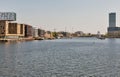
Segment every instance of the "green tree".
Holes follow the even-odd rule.
[[[57,38],[58,36],[57,32],[54,32],[52,33],[53,37]]]

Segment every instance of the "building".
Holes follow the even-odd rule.
[[[24,36],[24,29],[25,31],[24,26],[23,24],[13,23],[12,23],[8,21],[0,21],[0,37],[3,38],[9,38],[7,39],[12,38],[12,39],[17,38],[23,38]]]
[[[6,29],[7,31],[7,28],[6,26],[8,26],[8,21],[2,21],[1,19],[0,24],[0,38],[4,38],[7,33]]]
[[[24,39],[29,38],[30,38],[30,39],[34,37],[38,37],[38,29],[32,29],[34,28],[30,25],[25,24],[21,24],[13,22],[11,21],[16,21],[16,13],[12,12],[0,12],[0,38],[13,39],[26,38]]]
[[[30,25],[24,24],[25,26],[25,37],[29,37],[32,38],[33,36],[33,27]]]
[[[76,31],[74,34],[78,37],[83,36],[85,34],[81,31]]]
[[[51,31],[46,31],[44,35],[45,39],[53,39],[54,38]]]
[[[33,37],[39,37],[38,34],[38,29],[37,28],[33,28]]]
[[[38,29],[38,33],[39,37],[44,37],[45,33],[45,30],[41,29]]]
[[[119,27],[116,27],[116,13],[109,13],[109,22],[108,33],[111,32],[120,30]]]
[[[109,13],[109,27],[116,27],[116,13]]]
[[[16,21],[16,13],[12,12],[0,12],[0,21]]]
[[[119,31],[120,31],[120,27],[108,27],[108,32]]]
[[[115,31],[119,28],[116,28],[116,13],[109,13],[109,22],[108,33],[112,31]]]
[[[109,13],[109,26],[107,30],[108,30],[108,36],[111,37],[120,37],[120,27],[116,27],[116,13]]]
[[[63,34],[61,32],[57,32],[58,39],[59,38],[63,38]]]
[[[0,38],[6,38],[10,39],[8,38],[12,39],[16,38],[20,38],[24,37],[24,29],[25,31],[24,26],[25,25],[16,23],[11,23],[11,21],[15,21],[16,19],[16,13],[12,12],[0,12]]]

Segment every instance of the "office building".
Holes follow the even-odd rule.
[[[110,13],[109,16],[109,27],[116,27],[116,13]]]
[[[109,13],[109,23],[108,32],[116,31],[120,28],[116,27],[116,13]]]
[[[33,27],[30,25],[24,24],[25,26],[25,37],[27,37],[32,38],[33,36]]]
[[[108,36],[111,37],[120,37],[120,27],[116,27],[116,13],[109,13],[109,26],[107,30],[108,30]]]

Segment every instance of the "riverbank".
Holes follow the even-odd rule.
[[[16,42],[20,41],[20,42],[24,41],[28,41],[39,40],[49,40],[62,39],[66,39],[79,38],[98,38],[95,36],[82,36],[80,37],[68,37],[56,38],[43,38],[39,37],[35,38],[24,38],[12,39],[14,38],[10,39],[4,38],[0,38],[0,42]],[[108,38],[117,38],[115,37],[103,37],[104,39],[106,38],[110,39]]]
[[[14,37],[14,39],[12,38],[7,39],[9,38],[0,38],[0,42],[14,42],[23,41],[27,41],[40,40],[54,40],[56,38],[44,38],[39,37],[35,38],[19,38],[15,39]]]

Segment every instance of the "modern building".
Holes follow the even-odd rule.
[[[0,24],[0,38],[4,38],[7,33],[7,30],[6,32],[8,24],[9,21],[2,21],[1,19]]]
[[[109,13],[109,23],[108,32],[110,32],[118,30],[118,27],[116,27],[116,13]]]
[[[37,28],[33,28],[33,37],[39,37],[38,34],[38,29]]]
[[[29,37],[32,38],[33,36],[33,27],[30,25],[24,24],[25,26],[25,37]]]
[[[0,21],[16,21],[16,13],[12,12],[0,12]]]
[[[23,24],[13,23],[12,23],[8,21],[0,21],[0,37],[3,38],[12,38],[10,39],[19,38],[23,38],[24,36],[24,29],[25,31],[24,26]]]
[[[24,32],[25,28],[23,24],[13,23],[9,23],[8,28],[9,29],[5,31],[7,31],[6,37],[9,38],[23,38],[25,34]]]
[[[15,38],[19,38],[24,37],[24,25],[16,23],[11,23],[11,21],[15,21],[16,19],[16,13],[12,12],[0,12],[0,38],[13,38],[11,39]]]
[[[116,27],[116,13],[109,13],[109,27]]]
[[[25,24],[21,24],[14,22],[11,21],[16,21],[16,13],[12,12],[0,12],[0,38],[7,39],[17,39],[21,38],[28,39],[26,38],[30,39],[28,38],[32,39],[31,38],[33,39],[33,37],[38,37],[39,36],[38,33],[38,29],[34,28],[30,25]]]
[[[107,30],[108,30],[108,36],[111,37],[120,37],[120,27],[116,27],[116,13],[109,13],[109,26]]]
[[[45,33],[45,30],[41,29],[38,29],[38,33],[39,37],[44,37]]]

